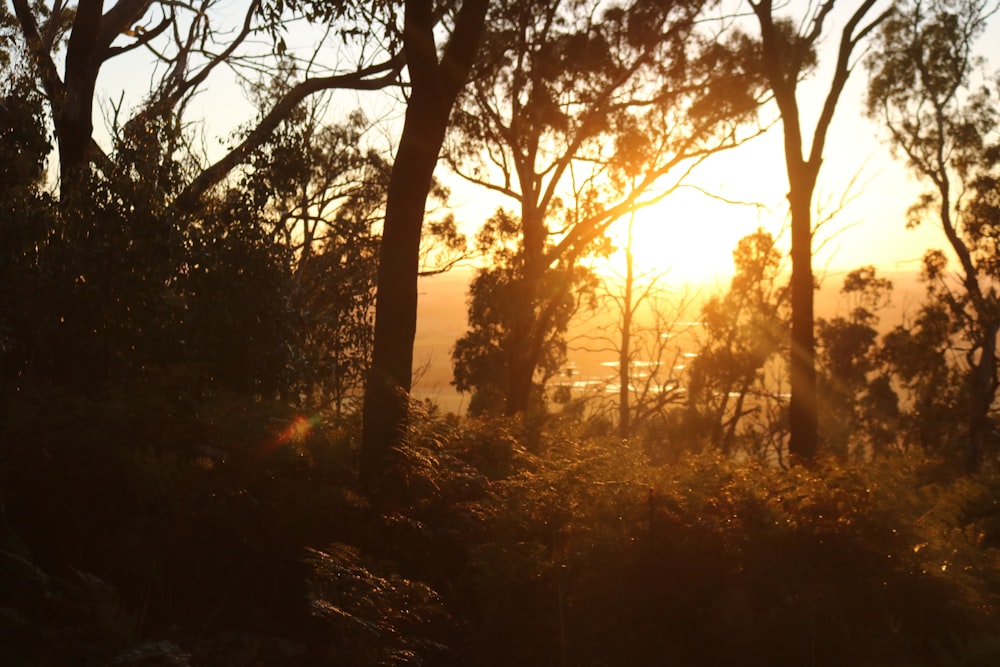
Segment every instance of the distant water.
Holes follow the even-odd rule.
[[[415,377],[414,396],[419,399],[433,399],[444,411],[461,413],[468,404],[468,396],[462,397],[451,384],[452,374],[451,352],[455,342],[466,331],[467,313],[467,288],[473,274],[470,270],[457,270],[446,274],[421,279],[419,286],[418,324],[414,350]],[[552,381],[556,383],[567,383],[576,391],[590,391],[617,394],[619,387],[617,368],[618,362],[613,352],[593,350],[598,346],[592,337],[588,342],[587,335],[599,321],[592,317],[581,319],[569,332],[570,345],[569,362],[561,374]],[[882,313],[882,328],[886,330],[902,322],[904,313],[915,311],[921,301],[924,290],[915,271],[880,271],[880,277],[889,278],[894,284],[892,303]],[[848,314],[849,306],[840,293],[844,272],[830,272],[816,298],[816,317],[831,317]],[[696,318],[699,308],[696,304],[675,326],[679,331],[690,330],[700,325]],[[635,361],[637,379],[644,365],[648,368],[655,360]],[[690,359],[695,351],[688,347],[682,349],[680,363]],[[705,300],[718,288],[713,287],[697,290]]]

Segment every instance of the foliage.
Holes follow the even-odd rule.
[[[782,404],[773,380],[768,374],[775,372],[774,362],[782,354],[788,318],[788,287],[783,283],[781,255],[770,232],[760,230],[741,239],[733,253],[735,273],[727,294],[710,298],[703,307],[701,318],[703,338],[688,371],[688,435],[707,435],[707,445],[726,454],[736,451],[740,440],[748,454],[763,457],[781,457],[780,443],[784,419],[775,424],[763,418],[769,413],[767,406],[775,402]],[[756,413],[758,419],[746,419]],[[754,429],[762,429],[762,433],[754,434]]]
[[[96,396],[49,393],[24,396],[1,439],[4,510],[2,575],[21,583],[0,588],[1,626],[8,655],[27,655],[44,641],[53,664],[153,654],[210,665],[239,654],[269,664],[547,664],[554,661],[655,665],[666,659],[682,664],[986,664],[997,657],[1000,525],[995,474],[959,479],[919,449],[858,464],[827,460],[815,469],[785,469],[704,453],[653,466],[641,444],[582,437],[578,421],[551,418],[540,429],[519,419],[460,419],[417,408],[405,451],[396,452],[390,492],[374,507],[361,496],[348,431],[330,420],[222,394],[182,403],[175,392],[188,382],[166,378],[131,394]]]
[[[0,579],[3,583],[0,599],[0,642],[3,646],[6,660],[21,664],[104,664],[115,665],[146,664],[140,660],[157,660],[156,664],[183,667],[190,664],[188,656],[172,641],[142,642],[137,635],[137,619],[127,611],[122,600],[107,583],[92,575],[77,571],[64,578],[48,574],[24,557],[5,551],[0,551]]]
[[[872,333],[882,282],[867,270],[849,276],[847,295],[859,300],[848,318],[823,325],[832,414],[855,427],[847,441],[868,442],[880,456],[831,458],[794,470],[730,452],[760,453],[761,434],[736,426],[746,406],[719,406],[735,385],[758,391],[769,363],[778,356],[786,303],[772,238],[758,232],[739,245],[737,278],[705,311],[706,348],[691,379],[692,411],[722,432],[717,448],[693,454],[682,440],[708,423],[669,415],[639,443],[596,436],[572,411],[460,418],[417,403],[384,471],[382,493],[367,497],[357,471],[359,417],[351,408],[370,350],[372,276],[389,167],[364,148],[365,118],[320,127],[320,106],[299,108],[245,153],[246,168],[195,206],[170,210],[201,170],[189,157],[192,138],[170,98],[171,77],[136,117],[116,127],[115,146],[81,171],[84,198],[56,201],[45,185],[50,143],[45,98],[29,85],[16,40],[1,41],[0,120],[7,131],[0,146],[0,574],[0,654],[15,664],[377,665],[730,664],[989,665],[1000,660],[1000,479],[992,462],[976,475],[956,477],[948,455],[962,440],[951,423],[964,398],[956,301],[940,290],[945,265],[936,253],[925,262],[932,300],[876,350]],[[500,342],[514,305],[551,309],[539,365],[543,379],[563,353],[565,321],[593,282],[570,258],[547,267],[533,298],[521,298],[527,255],[521,219],[499,213],[482,237],[497,261],[480,275],[469,306],[481,325],[467,351],[467,384],[487,397],[511,348]],[[696,7],[638,2],[604,9],[609,26],[574,13],[586,28],[539,45],[532,71],[545,80],[523,100],[554,133],[574,123],[578,89],[565,61],[581,58],[581,80],[616,72],[615,51],[657,44],[663,11]],[[984,268],[992,261],[995,183],[983,169],[971,183],[968,232]],[[865,411],[902,388],[897,448],[877,444],[891,427]],[[329,20],[360,8],[276,1],[264,10],[276,22],[294,10]],[[623,153],[641,153],[641,119],[610,114]],[[700,59],[642,64],[704,73],[729,57],[706,42]],[[56,41],[80,28],[62,3],[48,28]],[[290,70],[260,99],[283,100],[298,87]],[[563,221],[601,206],[586,197],[578,210],[553,204]],[[509,17],[566,4],[494,7]],[[0,11],[0,37],[16,25],[5,5]],[[458,248],[448,219],[433,228]],[[748,102],[735,87],[719,108]],[[336,26],[343,38],[366,38],[351,26]],[[681,22],[673,46],[688,47]],[[618,166],[640,169],[643,154]]]
[[[959,364],[964,394],[964,465],[969,472],[976,471],[995,442],[990,414],[1000,382],[996,343],[1000,324],[1000,296],[997,292],[991,217],[996,204],[995,189],[1000,158],[1000,141],[996,129],[1000,110],[996,98],[998,81],[976,77],[981,64],[972,51],[994,9],[976,0],[961,2],[902,2],[880,30],[875,52],[869,58],[870,77],[867,104],[869,115],[879,120],[888,132],[893,149],[905,157],[908,167],[931,187],[911,209],[908,224],[915,225],[933,215],[960,264],[960,277],[951,285],[947,279],[945,256],[938,251],[925,254],[924,269],[932,311],[947,317],[949,346]]]
[[[553,267],[534,282],[526,273],[523,250],[518,234],[516,216],[499,209],[481,230],[478,240],[482,251],[492,251],[491,267],[479,269],[469,288],[468,313],[469,331],[456,342],[453,352],[455,386],[461,391],[474,391],[469,410],[473,414],[491,414],[512,413],[511,397],[516,375],[521,368],[517,361],[525,354],[524,346],[531,346],[529,354],[535,360],[531,367],[535,401],[541,400],[543,385],[565,362],[567,349],[564,335],[581,302],[592,298],[596,277],[586,268],[572,264]],[[519,324],[531,332],[528,338],[512,335]],[[531,321],[524,322],[526,310],[531,313]]]
[[[459,101],[447,160],[459,176],[510,199],[518,206],[508,237],[494,239],[517,249],[516,276],[503,279],[513,289],[504,311],[508,324],[491,336],[480,336],[482,323],[469,320],[474,348],[492,345],[503,376],[495,402],[502,397],[508,415],[527,410],[538,377],[551,372],[549,351],[564,329],[565,286],[577,280],[579,258],[610,250],[603,232],[619,217],[677,187],[687,173],[706,156],[741,143],[741,128],[755,117],[759,79],[751,57],[753,45],[741,36],[712,34],[717,24],[706,14],[711,3],[694,0],[664,4],[640,0],[614,5],[590,1],[537,1],[492,5],[481,52],[472,70],[470,85]],[[496,216],[487,225],[497,227]]]
[[[988,614],[996,586],[962,582],[970,572],[996,571],[996,552],[981,552],[975,540],[952,532],[947,538],[930,525],[965,502],[969,488],[914,487],[914,478],[928,474],[926,468],[896,460],[875,470],[824,468],[818,473],[788,475],[769,468],[733,464],[712,455],[688,460],[679,466],[638,474],[628,451],[579,449],[561,463],[552,462],[538,475],[526,475],[501,493],[505,516],[498,525],[500,541],[477,552],[484,571],[476,600],[507,600],[503,607],[483,607],[484,626],[524,638],[487,665],[548,658],[661,665],[665,659],[682,664],[867,664],[948,664],[950,650],[962,651],[958,638]],[[958,551],[973,559],[950,575]],[[973,494],[988,499],[988,490],[981,488]],[[799,640],[774,641],[778,635]]]
[[[852,447],[861,459],[869,453],[877,455],[899,445],[899,400],[892,386],[890,375],[881,363],[878,336],[879,311],[890,302],[892,282],[878,276],[874,267],[868,266],[848,272],[840,293],[849,299],[849,315],[817,320],[817,364],[820,375],[818,391],[819,395],[821,442],[829,453],[845,457]]]
[[[334,632],[330,639],[334,648],[327,657],[332,660],[347,658],[354,665],[420,665],[430,652],[444,650],[444,646],[427,638],[433,626],[447,622],[447,615],[438,595],[426,585],[391,574],[381,576],[373,572],[374,567],[364,563],[356,549],[344,544],[333,544],[322,550],[310,549],[309,562],[312,568],[310,580],[310,603],[314,613],[325,621]]]

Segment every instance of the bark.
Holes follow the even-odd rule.
[[[59,79],[51,54],[52,42],[50,35],[42,35],[32,10],[26,0],[14,0],[13,4],[19,25],[35,61],[38,75],[52,106],[54,128],[58,144],[60,171],[60,195],[64,203],[84,187],[93,154],[93,99],[97,77],[104,62],[113,55],[111,44],[116,37],[129,28],[143,16],[151,4],[151,0],[121,0],[103,14],[103,0],[82,0],[78,3],[66,50],[63,79]]]
[[[991,437],[993,428],[989,414],[995,397],[997,386],[997,374],[996,343],[998,327],[995,323],[983,323],[983,337],[978,362],[970,368],[972,390],[969,405],[969,440],[965,454],[965,468],[967,473],[974,474],[980,471],[986,446]]]
[[[510,376],[510,382],[505,399],[505,415],[509,417],[526,412],[530,405],[531,392],[534,382],[534,365],[528,358],[526,352],[516,352],[516,359],[511,363]],[[524,349],[524,345],[514,345],[517,350]]]
[[[992,432],[992,424],[989,416],[997,391],[997,335],[1000,324],[996,320],[993,306],[983,292],[980,282],[982,273],[974,262],[970,248],[960,236],[952,211],[950,178],[942,159],[934,180],[938,186],[940,197],[940,214],[942,226],[950,245],[958,257],[963,271],[963,283],[974,313],[969,324],[973,347],[968,356],[968,381],[969,393],[967,423],[967,442],[963,466],[968,474],[976,474],[980,469],[984,451]],[[938,123],[943,126],[943,120]]]
[[[517,301],[519,307],[506,342],[509,352],[509,376],[505,399],[505,415],[510,416],[525,412],[530,406],[532,392],[535,387],[536,370],[541,367],[547,351],[552,343],[552,335],[562,333],[556,329],[556,321],[562,300],[570,286],[559,284],[548,285],[548,292],[542,290],[542,282],[548,268],[542,256],[538,256],[538,261],[533,268],[525,270],[526,275],[521,283]]]
[[[810,184],[801,184],[790,189],[792,240],[791,256],[792,260],[791,295],[791,340],[789,426],[790,432],[789,451],[793,463],[807,463],[813,460],[817,454],[818,431],[817,402],[817,376],[815,364],[814,303],[814,279],[812,267],[812,223],[810,207],[815,177]]]
[[[426,203],[433,173],[444,138],[451,109],[467,77],[481,37],[488,0],[465,0],[459,12],[454,29],[439,63],[434,36],[435,23],[430,0],[407,0],[404,11],[404,51],[412,85],[401,137],[390,178],[378,273],[373,357],[364,398],[361,455],[361,477],[368,489],[377,492],[381,478],[391,460],[392,451],[404,444],[409,414],[409,394],[412,382],[413,345],[416,325],[420,238]]]
[[[774,21],[772,0],[749,1],[761,27],[763,65],[782,119],[786,168],[788,178],[792,233],[791,336],[789,427],[790,431],[789,452],[793,463],[809,464],[817,455],[818,433],[814,319],[814,283],[812,267],[812,227],[811,204],[829,128],[839,99],[851,71],[851,55],[855,46],[888,16],[888,10],[860,28],[864,16],[876,5],[876,0],[865,0],[858,5],[843,29],[839,44],[837,60],[827,94],[813,133],[811,146],[806,154],[796,94],[801,62],[795,59]],[[826,0],[816,10],[809,33],[801,36],[807,47],[814,48],[822,34],[824,22],[835,4],[835,0]]]

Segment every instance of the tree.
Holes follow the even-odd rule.
[[[598,410],[605,408],[604,392],[617,387],[616,404],[613,411],[616,416],[619,438],[630,438],[639,433],[654,420],[664,418],[668,409],[683,401],[682,379],[687,359],[684,355],[692,352],[694,340],[692,323],[682,321],[690,318],[689,311],[692,300],[686,290],[676,293],[663,281],[668,271],[643,271],[635,262],[634,215],[630,215],[626,226],[624,243],[619,248],[624,254],[624,273],[612,269],[611,275],[598,278],[594,325],[575,346],[589,353],[613,354],[617,364],[616,377],[599,387]]]
[[[956,424],[955,415],[962,414],[968,402],[959,359],[953,343],[953,324],[946,303],[932,297],[924,303],[910,321],[894,328],[883,337],[880,355],[887,371],[901,390],[904,410],[900,416],[900,438],[904,447],[914,444],[933,456],[953,457],[956,452],[967,451],[967,443],[962,443],[963,436],[967,436],[960,422]],[[922,277],[926,281],[929,277],[926,268],[927,261],[931,256],[940,258],[940,252],[928,253]]]
[[[825,0],[817,5],[802,31],[797,31],[790,19],[774,17],[774,0],[748,0],[759,24],[762,46],[761,57],[766,78],[781,117],[784,133],[784,155],[789,187],[788,195],[791,219],[791,392],[789,411],[790,442],[789,450],[795,462],[810,463],[818,453],[814,313],[813,307],[815,283],[812,269],[813,237],[812,202],[829,129],[841,94],[853,68],[852,55],[855,49],[889,14],[885,11],[864,25],[865,18],[875,7],[877,0],[865,0],[859,3],[848,19],[842,31],[829,87],[813,132],[811,144],[806,148],[797,85],[817,64],[815,51],[836,1]]]
[[[191,98],[199,92],[213,74],[228,67],[239,68],[244,59],[253,60],[254,33],[267,30],[274,38],[274,53],[286,51],[282,33],[284,3],[255,0],[248,5],[240,25],[230,29],[219,27],[216,0],[201,0],[195,5],[147,0],[120,0],[105,12],[102,0],[82,0],[73,8],[62,0],[34,5],[25,0],[11,0],[20,32],[33,61],[35,76],[47,98],[59,152],[61,200],[66,207],[74,194],[87,195],[92,166],[105,170],[112,166],[111,159],[93,138],[96,82],[104,65],[112,60],[145,48],[161,66],[146,101],[129,119],[114,124],[126,143],[142,136],[159,119],[181,115]],[[301,101],[313,93],[334,88],[373,89],[393,84],[402,65],[401,54],[381,52],[382,60],[357,62],[326,76],[308,76],[286,91],[243,139],[216,162],[198,169],[177,193],[170,205],[181,212],[193,210],[202,194],[222,180],[254,150]],[[297,7],[315,21],[337,22],[338,34],[344,39],[373,39],[378,17],[363,3],[306,3]],[[60,76],[58,62],[63,61],[63,72]],[[64,58],[56,55],[65,46]]]
[[[876,48],[868,62],[870,73],[868,112],[888,130],[892,148],[904,156],[909,168],[933,186],[910,211],[909,226],[918,225],[925,216],[933,213],[961,267],[960,289],[953,289],[943,280],[946,264],[943,253],[931,253],[924,260],[930,296],[942,302],[954,329],[964,338],[965,387],[967,391],[965,469],[970,472],[978,470],[993,430],[990,414],[998,386],[997,337],[1000,326],[1000,297],[994,284],[1000,275],[996,258],[1000,180],[1000,134],[996,131],[1000,110],[996,98],[1000,82],[988,82],[976,87],[973,77],[978,63],[972,49],[993,11],[981,0],[946,2],[916,0],[901,4],[879,32]]]
[[[370,121],[358,110],[340,123],[327,121],[332,94],[313,96],[290,113],[261,148],[252,154],[240,188],[262,204],[276,242],[287,249],[291,282],[285,296],[290,314],[292,356],[287,387],[289,398],[311,411],[333,407],[337,415],[362,394],[371,354],[375,278],[379,240],[377,229],[382,219],[390,166],[369,140]],[[291,82],[264,78],[255,94],[262,98],[257,108],[270,109],[274,100],[284,96]]]
[[[859,454],[881,454],[897,444],[897,429],[899,414],[898,398],[892,387],[889,374],[883,367],[878,337],[879,311],[888,305],[893,287],[891,281],[878,277],[875,267],[867,266],[848,272],[840,293],[848,298],[848,315],[817,320],[817,356],[821,441],[825,450],[843,457],[849,455],[852,445]]]
[[[469,414],[503,414],[506,410],[505,396],[511,384],[510,374],[521,351],[511,346],[518,341],[505,334],[520,311],[525,294],[525,286],[518,265],[522,252],[519,242],[519,221],[514,214],[500,209],[490,218],[480,231],[477,240],[480,252],[490,258],[489,267],[478,270],[469,288],[468,311],[469,331],[457,340],[453,350],[454,376],[453,383],[460,392],[472,391]],[[550,335],[540,342],[540,352],[535,370],[541,377],[532,389],[540,388],[566,361],[567,345],[562,335],[578,307],[578,302],[593,296],[595,279],[593,273],[583,267],[573,265],[547,271],[542,284],[537,286],[551,312],[548,316],[553,325]],[[532,407],[542,404],[541,390],[530,397]]]
[[[377,294],[372,364],[365,390],[361,460],[361,474],[369,488],[375,488],[389,461],[390,452],[402,443],[408,419],[409,395],[412,381],[413,345],[416,330],[417,280],[419,272],[421,234],[428,194],[431,190],[433,175],[454,103],[464,85],[477,51],[488,4],[488,0],[465,0],[454,15],[447,41],[439,52],[435,32],[438,24],[430,0],[407,0],[404,4],[403,48],[410,79],[410,92],[403,126],[389,182],[377,281]]]
[[[556,313],[566,296],[542,290],[558,283],[545,273],[570,271],[578,259],[594,251],[608,225],[629,211],[656,202],[706,155],[740,144],[739,126],[753,117],[758,104],[751,43],[737,35],[728,40],[707,31],[699,20],[710,3],[694,0],[666,4],[639,0],[616,5],[593,1],[536,0],[496,5],[490,15],[483,50],[456,118],[454,139],[447,157],[452,168],[465,179],[515,201],[520,227],[520,253],[512,279],[520,290],[504,334],[509,363],[503,397],[508,415],[525,410],[550,338],[558,334]],[[661,185],[666,175],[672,174],[673,185]]]
[[[47,224],[53,210],[53,203],[45,191],[44,180],[51,138],[45,124],[44,101],[34,88],[31,73],[24,65],[24,54],[17,41],[13,18],[5,7],[0,7],[0,69],[7,75],[0,84],[0,127],[4,128],[3,139],[0,143],[0,280],[5,286],[0,297],[0,389],[5,397],[11,386],[6,380],[20,372],[27,341],[19,336],[27,320],[40,304],[37,299],[39,277],[33,270],[37,264],[37,245],[45,240]]]
[[[707,433],[709,444],[724,454],[731,454],[735,448],[740,425],[748,416],[762,411],[764,404],[774,399],[766,385],[768,365],[784,348],[782,340],[787,329],[788,288],[781,280],[782,257],[771,234],[761,229],[740,240],[733,253],[735,274],[725,295],[711,297],[703,307],[701,319],[704,338],[688,370],[688,398],[691,429]]]
[[[50,148],[44,131],[45,105],[34,89],[31,62],[21,59],[18,82],[3,104],[19,134],[6,137],[1,149],[21,155],[3,163],[12,169],[6,201],[16,205],[0,225],[9,254],[0,271],[10,289],[4,296],[3,340],[10,343],[3,377],[21,389],[35,381],[54,381],[96,392],[168,375],[195,395],[205,387],[265,398],[281,397],[313,407],[331,399],[338,406],[353,392],[359,391],[370,354],[370,318],[377,237],[372,228],[381,219],[388,166],[364,146],[365,119],[356,114],[342,124],[323,124],[324,106],[316,97],[291,111],[265,142],[247,156],[237,177],[201,199],[200,210],[181,216],[169,204],[199,166],[183,156],[194,140],[181,115],[148,116],[144,133],[117,131],[103,170],[89,175],[87,197],[77,197],[75,206],[47,206],[43,168]],[[275,66],[281,77],[265,71],[249,92],[264,114],[295,85],[295,66],[288,56]]]

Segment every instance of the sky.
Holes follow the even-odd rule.
[[[817,235],[815,268],[832,278],[860,265],[873,264],[883,271],[915,271],[926,249],[945,245],[942,230],[928,223],[915,230],[905,229],[905,213],[922,189],[884,144],[882,131],[862,114],[861,102],[866,82],[866,71],[858,65],[842,95],[828,139],[814,204],[827,212],[846,204]],[[692,188],[676,192],[661,203],[638,214],[634,225],[636,262],[641,271],[668,271],[668,281],[703,283],[726,279],[732,270],[732,251],[739,239],[761,226],[780,236],[786,224],[785,194],[787,190],[780,124],[747,145],[711,158],[694,173],[689,183],[706,192],[755,205],[726,205]],[[211,155],[220,155],[230,129],[254,115],[236,82],[215,80],[206,92],[197,97],[191,111],[204,119],[205,150]],[[100,76],[98,98],[105,108],[125,92],[125,107],[140,100],[150,73],[137,67],[137,57],[126,57],[110,63]],[[451,180],[456,218],[471,235],[500,202],[477,187]],[[820,49],[821,67],[816,77],[800,86],[799,100],[807,116],[804,124],[810,140],[815,113],[825,94],[829,75],[822,65],[829,64],[840,26],[833,26]],[[369,113],[398,123],[399,111],[377,94],[364,95],[346,91],[337,93],[339,107],[368,106]],[[979,44],[991,67],[1000,67],[1000,19],[995,19]],[[309,46],[318,34],[304,31],[288,35],[289,47]],[[623,240],[624,221],[610,232]],[[235,16],[242,10],[241,2],[231,6]],[[610,258],[617,266],[622,262],[620,254]],[[787,248],[787,231],[778,243]]]
[[[822,280],[836,280],[854,268],[871,264],[883,272],[918,272],[923,254],[930,248],[945,248],[946,241],[940,228],[929,222],[913,230],[906,229],[906,212],[925,188],[891,154],[883,130],[865,116],[862,103],[867,83],[867,71],[858,63],[841,96],[828,137],[814,200],[818,219],[837,212],[815,235],[813,268]],[[634,251],[637,270],[655,273],[667,271],[667,283],[722,284],[732,275],[732,252],[740,238],[762,227],[779,237],[778,246],[787,250],[790,241],[787,229],[787,178],[784,164],[782,127],[778,122],[767,134],[731,151],[711,157],[693,173],[688,182],[695,187],[679,190],[657,205],[638,213],[634,224]],[[820,45],[820,66],[816,76],[800,84],[798,99],[802,112],[807,151],[817,115],[828,88],[832,63],[844,17],[835,11],[832,23]],[[497,204],[511,205],[510,200],[491,199],[484,191],[458,184],[453,190],[458,220],[485,219]],[[994,69],[1000,67],[1000,19],[995,16],[988,30],[979,40],[980,53]],[[607,273],[621,272],[623,252],[610,257],[610,268],[596,261],[597,270]],[[623,219],[609,230],[619,246],[624,243],[626,223]],[[747,204],[726,204],[703,193]],[[807,3],[792,2],[795,10]],[[852,2],[841,5],[850,10]]]
[[[820,217],[838,211],[816,234],[814,267],[818,274],[832,280],[857,267],[870,264],[885,272],[918,270],[925,250],[948,245],[941,229],[930,221],[915,229],[906,229],[906,212],[925,188],[892,154],[884,139],[886,132],[865,116],[862,101],[867,83],[867,71],[858,64],[842,94],[829,134],[813,204]],[[654,209],[640,215],[636,223],[636,263],[647,268],[670,269],[668,280],[706,282],[727,278],[732,273],[732,251],[739,239],[761,226],[779,236],[779,247],[788,247],[786,192],[787,188],[782,142],[782,129],[779,123],[764,136],[725,154],[711,157],[693,176],[692,183],[704,190],[727,199],[755,203],[763,206],[735,206],[716,201],[692,189],[672,196]],[[828,88],[829,75],[823,66],[831,62],[840,26],[835,27],[820,48],[821,67],[817,75],[800,86],[799,103],[804,109],[804,139],[811,141],[816,115]],[[989,67],[1000,68],[1000,18],[996,17],[978,43]]]

